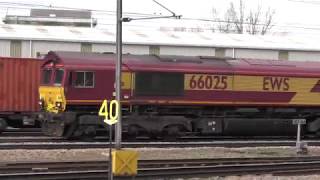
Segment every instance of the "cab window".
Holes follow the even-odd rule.
[[[60,86],[62,83],[64,72],[64,70],[62,69],[57,69],[55,73],[55,78],[54,85],[56,85]]]
[[[94,72],[88,71],[77,71],[76,73],[75,71],[75,76],[76,76],[73,82],[74,86],[74,87],[79,88],[93,88],[94,86]]]
[[[43,69],[42,76],[42,84],[50,84],[52,72],[52,69]]]

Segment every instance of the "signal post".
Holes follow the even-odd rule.
[[[117,113],[117,121],[115,124],[116,128],[115,129],[115,147],[116,149],[112,151],[112,173],[117,176],[133,176],[137,174],[137,163],[138,153],[134,151],[122,150],[121,149],[122,131],[121,96],[121,81],[122,59],[122,22],[129,22],[133,20],[144,20],[148,19],[169,18],[173,18],[180,19],[181,16],[178,16],[173,12],[155,0],[153,0],[154,2],[172,14],[173,15],[167,16],[163,16],[140,18],[122,18],[122,0],[117,0],[117,9],[116,24],[117,22],[116,31],[116,50],[117,58],[115,70],[115,82],[116,100],[118,104],[118,108],[116,109]],[[109,178],[112,179],[112,176]],[[111,139],[111,134],[110,137]]]

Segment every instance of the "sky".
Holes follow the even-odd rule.
[[[296,31],[301,33],[318,32],[320,33],[320,23],[317,19],[320,15],[320,0],[243,0],[246,10],[255,9],[260,5],[263,11],[269,8],[275,10],[274,22],[275,26],[274,28],[280,31]],[[95,17],[99,18],[98,23],[107,25],[115,23],[116,0],[43,0],[0,0],[0,13],[3,17],[6,14],[25,15],[28,8],[32,7],[29,5],[39,5],[57,7],[64,7],[84,9],[99,10],[94,13]],[[182,15],[183,18],[206,19],[213,19],[212,9],[215,8],[218,13],[218,16],[223,17],[224,13],[229,6],[230,2],[234,2],[236,6],[239,4],[239,0],[156,0],[178,15]],[[163,15],[171,15],[168,11],[161,7],[151,0],[122,0],[124,16],[137,17],[137,14],[125,14],[128,12],[133,13]],[[151,26],[157,26],[159,23],[164,24],[167,22],[172,24],[172,21],[168,20],[150,20],[146,22],[143,21],[131,23],[132,25]],[[22,6],[18,6],[11,3],[25,3],[26,5]],[[180,22],[173,20],[174,24],[179,24]],[[193,24],[194,22],[192,21],[188,24]],[[209,22],[201,22],[204,24]]]

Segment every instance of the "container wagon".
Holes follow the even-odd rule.
[[[39,96],[38,89],[40,82],[40,71],[41,65],[43,61],[39,59],[23,58],[16,58],[0,57],[0,132],[6,129],[7,126],[15,127],[17,128],[22,127],[25,125],[31,125],[35,123],[34,119],[36,118],[35,112],[39,112]]]

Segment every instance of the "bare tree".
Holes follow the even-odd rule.
[[[247,18],[248,23],[247,26],[247,31],[249,34],[253,34],[253,35],[258,33],[259,31],[259,24],[261,12],[261,6],[259,6],[257,10],[258,11],[253,11],[251,10]]]
[[[222,22],[219,18],[214,19],[219,23],[218,26],[218,30],[221,32],[228,33],[234,31],[234,25],[233,23],[234,19],[234,15],[235,15],[233,10],[230,9],[229,8],[225,14],[224,19]],[[232,7],[233,9],[233,6]]]
[[[262,26],[261,33],[263,35],[267,33],[273,26],[272,24],[274,15],[275,14],[275,10],[271,10],[269,7],[265,14],[264,25]]]
[[[229,33],[237,33],[241,34],[245,32],[249,33],[250,34],[257,34],[259,33],[263,35],[265,34],[272,28],[273,18],[275,11],[270,9],[270,8],[264,13],[262,10],[261,6],[258,6],[257,10],[253,11],[252,9],[246,16],[245,12],[246,12],[245,6],[242,0],[239,0],[239,8],[237,11],[236,9],[233,3],[234,2],[231,2],[229,7],[225,13],[223,18],[214,18],[220,23],[216,26],[219,28],[217,28],[220,32]],[[214,16],[217,17],[217,15],[216,10]]]
[[[230,9],[228,10],[233,12],[231,12],[232,16],[231,16],[234,21],[234,23],[236,27],[237,32],[239,33],[243,33],[244,29],[244,6],[242,0],[240,0],[240,2],[238,14],[235,10],[233,3],[230,4]]]

